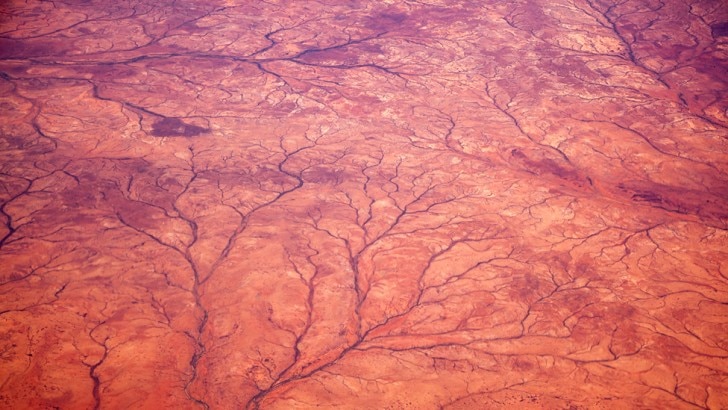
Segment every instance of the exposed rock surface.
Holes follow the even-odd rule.
[[[0,8],[0,408],[420,409],[534,408],[728,408],[728,10],[721,0],[607,1],[592,0],[466,1],[7,1]]]

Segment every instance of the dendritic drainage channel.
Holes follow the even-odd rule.
[[[0,408],[152,408],[253,409],[728,408],[728,128],[727,9],[720,1],[315,1],[46,1],[7,1],[0,9]]]

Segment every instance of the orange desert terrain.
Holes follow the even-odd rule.
[[[6,0],[0,8],[0,409],[727,409],[728,400],[728,7],[720,0],[518,0],[514,1],[402,0],[243,1],[239,0]]]

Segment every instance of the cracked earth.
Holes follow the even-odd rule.
[[[719,0],[347,1],[8,1],[0,9],[0,408],[291,409],[728,408],[728,10]]]

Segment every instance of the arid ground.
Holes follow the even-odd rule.
[[[171,0],[6,0],[0,7],[0,409],[659,409],[728,409],[728,7],[720,0],[313,1]]]

